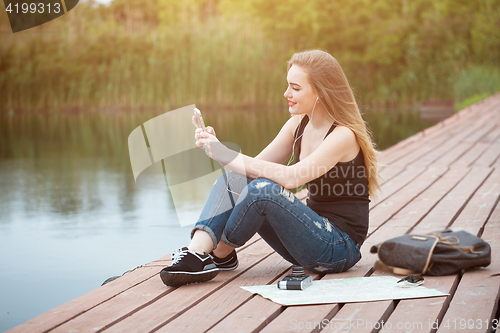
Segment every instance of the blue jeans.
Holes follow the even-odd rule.
[[[211,236],[215,249],[220,240],[233,247],[239,247],[243,245],[257,232],[275,251],[292,264],[302,266],[311,271],[322,273],[342,272],[348,269],[361,259],[359,247],[349,236],[326,218],[320,216],[295,197],[293,193],[273,181],[263,178],[253,180],[233,172],[229,172],[219,177],[214,184],[198,221],[195,225],[191,237],[197,229],[205,230]]]

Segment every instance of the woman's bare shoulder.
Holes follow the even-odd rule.
[[[354,131],[348,127],[347,126],[337,125],[334,130],[337,133],[343,137],[347,139],[355,140],[356,138]]]
[[[293,115],[290,119],[289,118],[285,124],[284,124],[282,128],[292,132],[293,135],[295,131],[304,117],[304,115]]]
[[[335,141],[341,145],[344,153],[340,161],[341,162],[349,161],[356,157],[359,151],[360,147],[355,134],[353,130],[346,126],[342,126],[338,125],[334,130],[334,131]]]

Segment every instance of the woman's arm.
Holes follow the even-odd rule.
[[[297,128],[300,123],[301,117],[297,116],[293,116],[284,124],[279,132],[272,142],[261,151],[255,158],[258,159],[281,164],[289,159],[293,151],[294,135]],[[207,132],[215,136],[216,136],[214,129],[210,126],[207,126]],[[193,124],[198,127],[196,118],[193,115]],[[194,133],[201,132],[199,130]]]
[[[334,166],[358,145],[354,133],[349,129],[339,125],[320,145],[316,150],[298,163],[288,166],[247,156],[231,150],[226,147],[218,141],[216,137],[206,132],[197,132],[197,145],[205,150],[208,156],[218,161],[230,170],[253,179],[262,177],[272,180],[286,188],[295,188],[304,184],[324,174]]]
[[[271,143],[260,152],[255,158],[261,160],[277,163],[282,163],[290,158],[293,149],[294,137],[295,131],[300,122],[301,117],[297,116],[293,116],[285,123],[278,134]]]

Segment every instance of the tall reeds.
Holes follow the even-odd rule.
[[[282,94],[286,87],[286,61],[294,52],[310,48],[322,48],[332,53],[342,65],[362,107],[405,104],[410,105],[431,98],[454,99],[458,102],[498,91],[499,67],[494,64],[499,55],[492,55],[487,59],[480,54],[472,57],[474,49],[468,44],[481,42],[482,49],[495,50],[498,45],[486,39],[466,39],[487,30],[495,16],[481,7],[465,7],[476,19],[467,23],[474,34],[461,33],[455,39],[465,38],[462,42],[448,46],[453,29],[462,29],[461,12],[440,12],[424,6],[424,0],[418,0],[401,9],[370,4],[362,10],[357,7],[358,0],[348,5],[332,4],[331,15],[321,6],[322,0],[312,0],[307,9],[316,23],[310,27],[310,22],[290,19],[288,12],[282,12],[280,8],[288,8],[277,0],[272,0],[269,5],[259,0],[249,0],[245,8],[227,1],[196,1],[178,2],[171,0],[114,0],[111,7],[95,6],[90,2],[82,2],[65,16],[41,26],[15,34],[10,33],[6,15],[0,15],[0,111],[19,110],[101,109],[118,108],[136,109],[156,107],[170,109],[193,103],[205,108],[226,108],[283,105],[284,101]],[[492,78],[487,88],[477,92],[475,87],[485,85],[485,77]],[[444,27],[451,27],[447,35],[434,26]],[[456,8],[449,0],[444,7]],[[480,0],[488,3],[500,0]]]
[[[454,86],[455,97],[457,102],[456,109],[460,110],[489,96],[496,92],[500,91],[500,67],[477,65],[462,69],[460,72],[459,77]]]
[[[99,108],[126,108],[159,107],[172,108],[193,103],[207,106],[228,107],[279,104],[283,98],[281,93],[286,88],[285,75],[287,55],[278,55],[272,45],[264,39],[258,29],[251,29],[247,22],[218,17],[201,24],[170,27],[159,26],[146,32],[133,32],[115,21],[104,22],[100,25],[85,24],[83,29],[70,29],[70,23],[79,24],[75,18],[53,23],[58,25],[58,33],[38,31],[39,39],[29,34],[9,36],[13,40],[8,47],[0,46],[1,90],[0,109],[43,109],[76,108],[80,109]]]

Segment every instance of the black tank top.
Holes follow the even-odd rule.
[[[357,243],[361,246],[365,239],[368,231],[369,215],[369,200],[368,184],[364,160],[364,156],[361,149],[353,160],[346,162],[339,162],[323,175],[307,183],[307,187],[309,194],[306,204],[319,215],[325,217],[346,233]],[[295,163],[299,162],[301,147],[302,133],[309,120],[307,114],[297,128],[295,133],[297,149],[296,159]],[[336,126],[334,123],[327,133],[325,138],[333,131]]]

